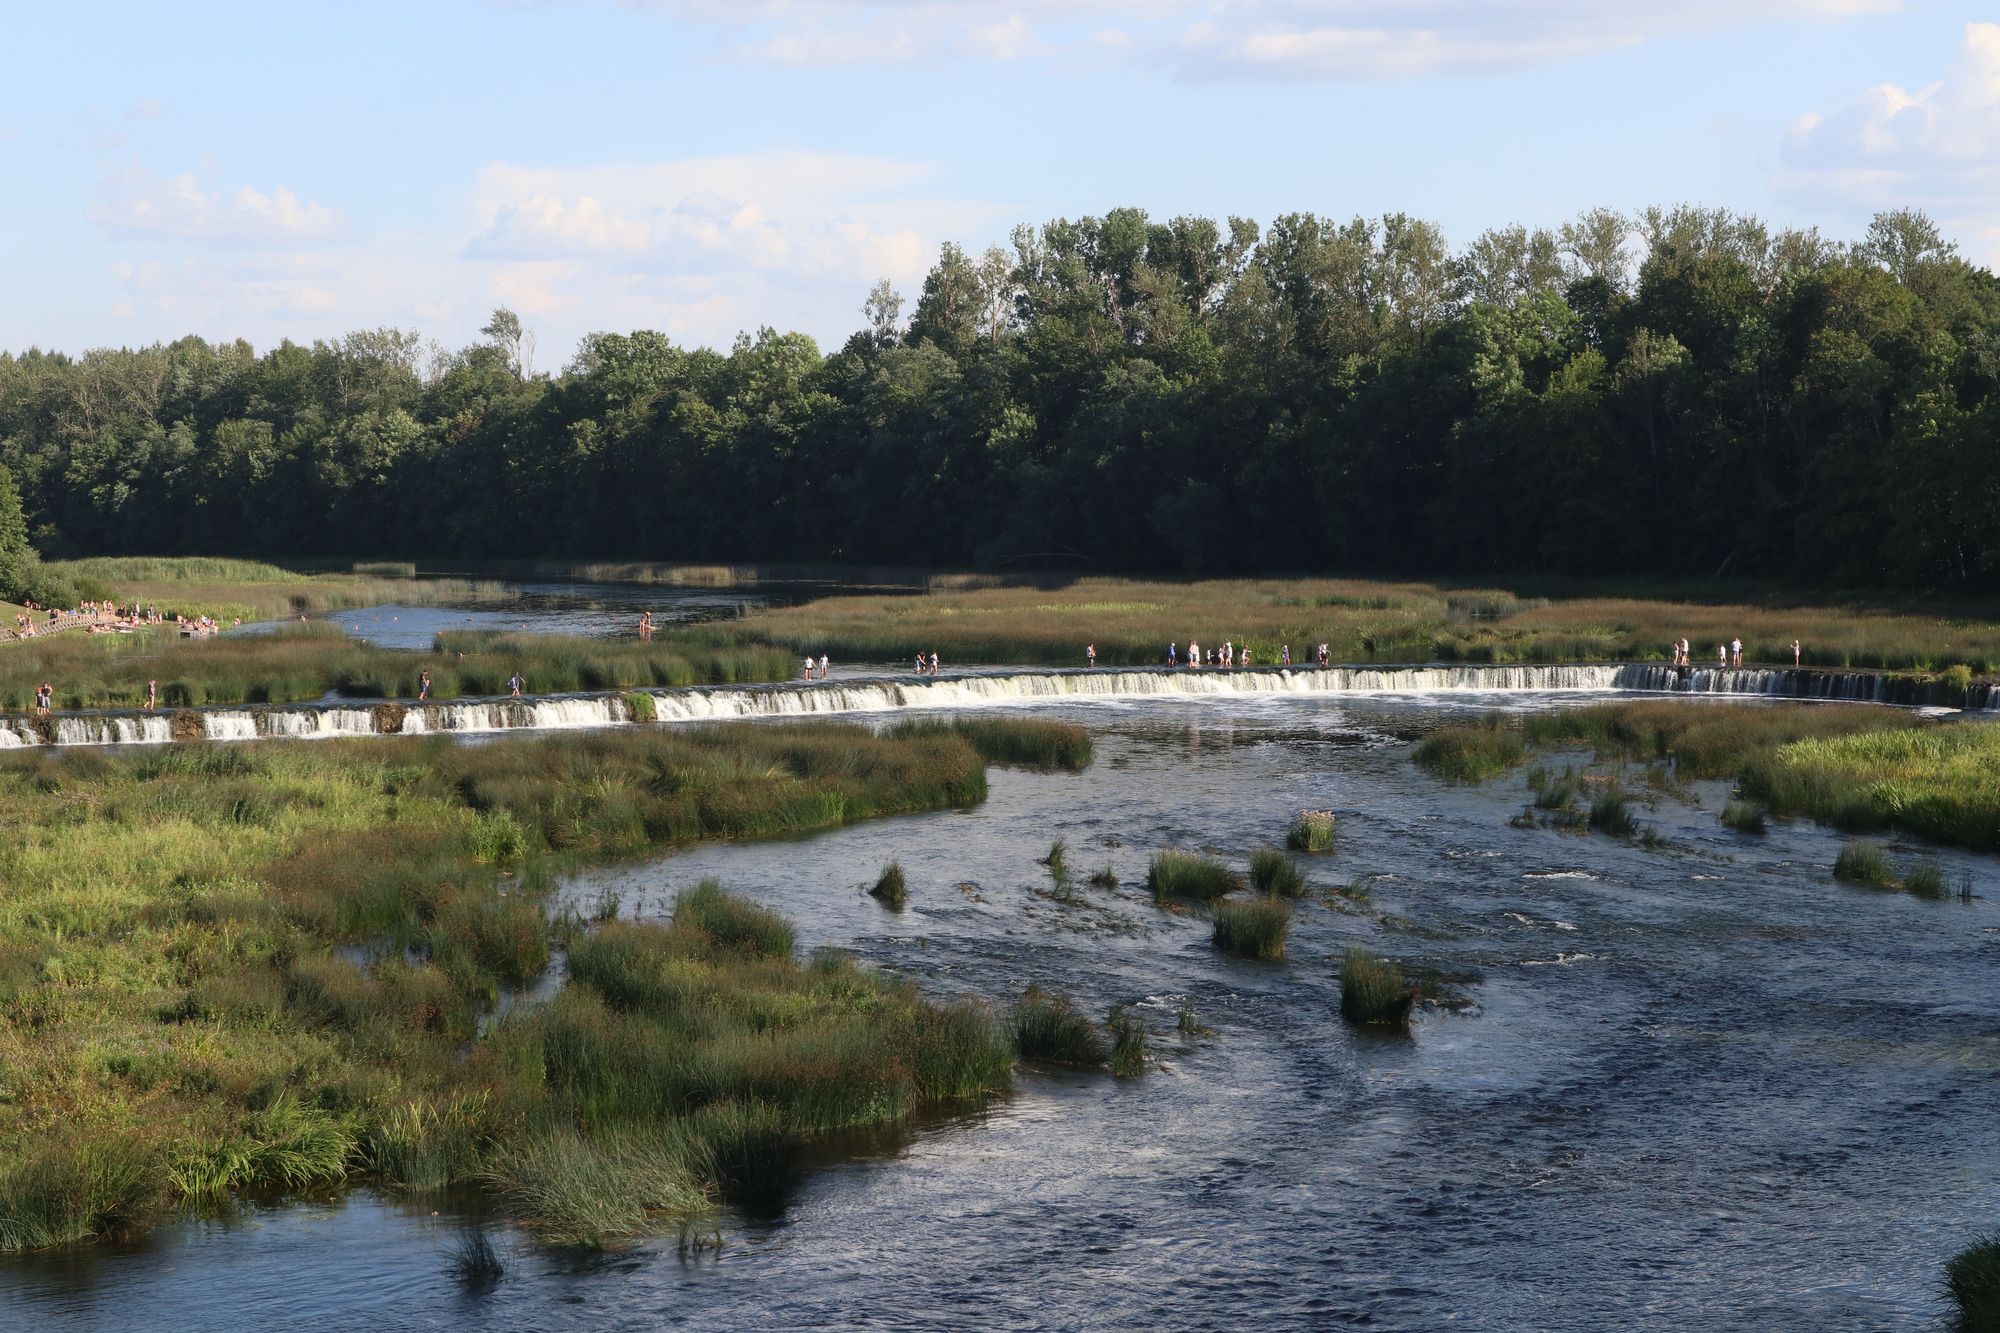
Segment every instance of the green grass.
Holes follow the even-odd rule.
[[[1264,847],[1253,850],[1250,857],[1250,882],[1259,893],[1297,899],[1304,894],[1306,887],[1305,875],[1297,862],[1278,849]]]
[[[1201,853],[1175,850],[1154,853],[1149,866],[1147,884],[1157,904],[1174,899],[1188,899],[1211,902],[1245,886],[1242,876],[1219,860]]]
[[[1795,741],[1746,765],[1742,781],[1745,792],[1782,814],[1802,814],[1843,829],[1866,832],[1892,828],[1979,851],[2000,850],[2000,729],[1984,723],[1955,723]]]
[[[1918,897],[1935,900],[1945,898],[1951,889],[1943,865],[1935,859],[1924,858],[1912,863],[1906,868],[1900,884],[1904,891]]]
[[[919,735],[947,730],[967,740],[990,763],[1045,772],[1078,772],[1088,768],[1094,758],[1089,731],[1078,725],[1036,718],[971,716],[946,719],[925,718],[902,721],[891,728],[892,734]]]
[[[1581,784],[1573,768],[1567,767],[1558,775],[1539,766],[1529,774],[1529,785],[1534,794],[1533,804],[1538,809],[1556,811],[1570,810],[1576,800]]]
[[[1755,802],[1732,799],[1725,803],[1720,815],[1721,822],[1726,826],[1740,832],[1759,834],[1766,833],[1768,814],[1764,806]]]
[[[1341,1013],[1347,1021],[1361,1025],[1400,1024],[1407,1021],[1416,994],[1397,967],[1365,949],[1351,946],[1345,954],[1341,970]]]
[[[138,1232],[179,1206],[218,1208],[247,1191],[327,1191],[361,1180],[422,1193],[483,1183],[520,1222],[559,1245],[609,1245],[637,1232],[705,1225],[715,1202],[780,1193],[819,1136],[895,1124],[929,1106],[976,1102],[1007,1088],[1013,1035],[976,1003],[940,1005],[835,953],[799,961],[787,921],[708,882],[685,890],[666,923],[549,912],[556,864],[644,853],[706,839],[783,835],[885,814],[959,807],[982,797],[984,761],[955,733],[895,738],[845,724],[614,731],[463,746],[438,737],[0,754],[0,801],[11,821],[0,851],[0,1250],[34,1249]],[[559,945],[567,950],[570,983],[553,999],[483,1023],[503,992],[533,982]]]
[[[1628,797],[1621,787],[1611,784],[1602,789],[1592,800],[1588,818],[1590,829],[1618,837],[1632,837],[1637,833],[1638,824],[1629,807]]]
[[[1287,833],[1286,845],[1291,851],[1316,853],[1330,851],[1334,844],[1336,821],[1332,811],[1300,811]]]
[[[906,876],[899,862],[892,861],[886,865],[869,891],[870,895],[892,910],[900,912],[905,909],[908,899]]]
[[[1989,1236],[1972,1244],[1948,1260],[1944,1270],[1944,1287],[1954,1309],[1956,1329],[1963,1333],[1987,1333],[2000,1328],[2000,1236]]]
[[[1843,845],[1836,859],[1833,871],[1835,878],[1845,882],[1883,888],[1893,888],[1897,882],[1881,846],[1868,841],[1852,841]]]
[[[464,604],[504,600],[512,595],[502,583],[449,578],[415,578],[414,566],[398,564],[355,565],[351,573],[307,574],[259,562],[208,557],[99,557],[47,563],[49,573],[79,589],[82,596],[156,609],[166,617],[208,615],[221,622],[263,620],[389,603],[412,605]]]
[[[1448,727],[1437,731],[1418,744],[1413,755],[1415,762],[1433,775],[1453,784],[1477,784],[1520,764],[1527,758],[1527,749],[1517,725],[1511,719],[1495,718],[1480,724]]]
[[[1934,724],[1908,711],[1865,705],[1783,704],[1772,706],[1718,704],[1712,701],[1648,701],[1590,706],[1528,716],[1520,722],[1526,740],[1535,747],[1582,745],[1592,748],[1599,759],[1647,762],[1672,759],[1678,779],[1734,777],[1757,758],[1799,740],[1929,728]]]
[[[1112,1009],[1108,1025],[1112,1034],[1112,1049],[1109,1063],[1112,1075],[1120,1079],[1138,1077],[1145,1072],[1148,1061],[1148,1030],[1143,1020],[1128,1007],[1120,1005]]]
[[[1274,897],[1262,897],[1245,901],[1223,901],[1215,904],[1213,935],[1215,945],[1224,952],[1242,958],[1276,961],[1284,958],[1292,910],[1287,901]]]
[[[1068,999],[1030,986],[1013,1010],[1013,1026],[1016,1048],[1023,1059],[1094,1068],[1106,1067],[1112,1053],[1103,1029],[1080,1012]]]
[[[1067,846],[1066,839],[1058,838],[1052,844],[1046,856],[1038,862],[1047,868],[1051,876],[1059,886],[1068,879],[1068,868],[1066,858]]]

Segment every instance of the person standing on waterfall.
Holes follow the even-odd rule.
[[[830,658],[826,653],[822,653],[819,662],[819,678],[823,680],[827,679],[830,669]]]
[[[1202,664],[1202,651],[1197,641],[1190,640],[1187,660],[1190,668],[1199,668]]]
[[[150,711],[157,707],[157,681],[150,678],[147,683],[147,694],[145,708]]]
[[[1802,650],[1800,641],[1795,638],[1792,642],[1791,647],[1794,658],[1794,668],[1797,669],[1801,666],[1801,660]]]
[[[510,689],[510,697],[517,698],[521,697],[525,684],[525,678],[516,670],[510,677],[507,683]]]
[[[1094,642],[1086,645],[1086,662],[1087,668],[1094,668],[1096,665],[1096,655]]]
[[[431,687],[431,672],[426,668],[420,674],[418,702],[427,702]]]
[[[1166,662],[1170,669],[1178,665],[1177,648],[1177,640],[1169,643]]]
[[[1742,656],[1743,646],[1740,638],[1734,638],[1731,642],[1732,661],[1731,665],[1736,668],[1741,668],[1743,664]]]

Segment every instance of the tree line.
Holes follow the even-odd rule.
[[[912,304],[883,283],[867,296],[861,329],[829,356],[807,336],[764,329],[725,352],[677,346],[658,332],[589,335],[559,374],[530,374],[521,321],[501,310],[475,345],[447,354],[391,329],[266,350],[193,338],[134,350],[0,354],[0,461],[18,486],[28,534],[44,554],[204,553],[270,556],[558,556],[701,561],[780,560],[1199,573],[1566,574],[1755,578],[1945,589],[1985,586],[2000,560],[2000,285],[1914,211],[1883,213],[1852,243],[1686,205],[1629,215],[1596,209],[1555,230],[1494,229],[1454,253],[1436,225],[1410,217],[1153,220],[1136,208],[1015,230],[1011,246],[974,254],[947,244]]]

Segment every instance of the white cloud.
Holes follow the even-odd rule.
[[[727,48],[735,58],[794,67],[851,64],[898,64],[950,58],[1012,60],[1034,55],[1141,60],[1187,78],[1383,79],[1536,66],[1683,33],[1718,30],[1756,22],[1830,21],[1897,11],[1902,0],[1562,0],[955,0],[627,0],[635,7],[660,10],[734,35]]]
[[[1941,80],[1914,91],[1886,83],[1863,91],[1854,101],[1832,112],[1801,115],[1785,134],[1776,186],[1784,194],[1871,209],[1912,205],[1930,208],[1960,233],[1979,235],[1984,242],[2000,241],[2000,23],[1967,23],[1957,59]]]
[[[122,238],[167,238],[229,244],[300,244],[337,239],[347,227],[338,211],[301,199],[289,188],[277,187],[269,193],[245,186],[228,193],[207,186],[191,172],[165,178],[134,165],[100,183],[87,215],[111,236]]]

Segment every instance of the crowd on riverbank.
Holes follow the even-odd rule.
[[[186,637],[209,637],[221,631],[222,625],[219,620],[206,614],[194,617],[181,615],[165,616],[158,608],[120,605],[108,600],[92,600],[71,608],[42,608],[29,601],[15,617],[15,627],[10,637],[16,642],[79,629],[88,633],[123,633],[171,623],[180,635]],[[233,624],[240,627],[242,617],[235,617]]]

